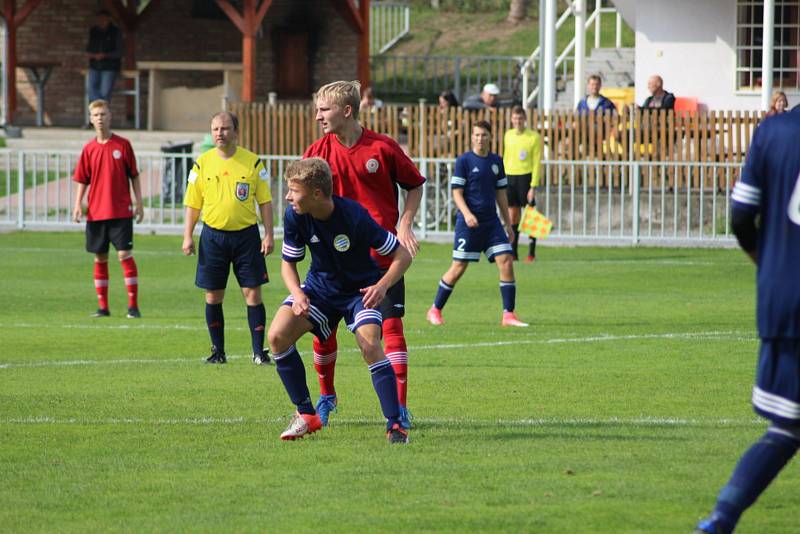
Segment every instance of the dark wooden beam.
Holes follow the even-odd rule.
[[[18,27],[23,24],[25,20],[30,14],[43,0],[28,0],[14,16],[14,24]]]
[[[228,17],[236,26],[242,34],[246,34],[246,28],[243,17],[239,14],[235,7],[228,2],[228,0],[216,0],[217,4]]]
[[[242,48],[243,81],[242,92],[242,100],[246,102],[255,101],[256,71],[256,35],[273,0],[265,0],[259,5],[259,0],[243,0],[243,11],[241,15],[228,0],[215,0],[218,5],[243,35]]]
[[[359,10],[354,4],[353,0],[330,0],[336,10],[341,14],[344,19],[356,32],[361,33],[363,32],[364,24]]]

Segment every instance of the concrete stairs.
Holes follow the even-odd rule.
[[[6,143],[9,148],[20,150],[66,150],[78,152],[82,149],[84,145],[94,137],[94,131],[90,129],[51,127],[24,127],[20,138],[6,138]],[[193,142],[193,152],[197,152],[206,132],[157,131],[113,129],[113,132],[126,138],[131,142],[135,153],[160,152],[162,145],[173,143],[189,141]]]
[[[592,74],[599,74],[603,81],[603,87],[628,87],[633,85],[635,72],[635,50],[631,48],[595,48],[586,59],[585,78]],[[560,81],[556,98],[555,109],[573,109],[573,90],[574,84],[571,73],[568,73],[569,79]]]

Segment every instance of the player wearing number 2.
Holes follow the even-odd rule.
[[[440,280],[438,290],[433,306],[428,310],[427,318],[430,323],[437,325],[443,324],[441,312],[456,284],[466,270],[469,262],[478,262],[482,251],[490,261],[497,264],[500,275],[500,289],[503,305],[502,326],[528,327],[527,323],[520,321],[515,314],[516,289],[513,266],[511,242],[514,236],[510,221],[506,192],[507,182],[502,159],[496,154],[490,152],[491,127],[487,121],[478,121],[473,125],[471,137],[472,150],[458,157],[451,181],[451,187],[454,201],[459,210],[457,214],[452,265]],[[495,205],[499,210],[501,224]]]
[[[732,227],[741,247],[757,265],[757,325],[761,344],[752,402],[756,412],[772,422],[765,434],[741,458],[726,486],[720,492],[712,515],[697,526],[697,532],[728,533],[733,531],[741,515],[760,495],[795,454],[800,444],[800,152],[796,143],[800,135],[800,111],[796,110],[766,119],[755,131],[741,179],[735,186],[732,195]]]

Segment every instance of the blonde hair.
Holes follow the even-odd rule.
[[[96,108],[103,107],[107,110],[110,111],[110,107],[108,102],[106,100],[102,99],[96,99],[89,104],[88,108],[90,112]]]
[[[354,119],[358,119],[361,97],[361,86],[359,81],[336,81],[322,86],[317,92],[316,99],[324,98],[330,102],[342,107],[349,105],[351,107]]]
[[[772,94],[771,100],[771,109],[776,109],[778,100],[782,97],[786,104],[786,108],[788,108],[788,99],[786,95],[783,91],[777,91]]]
[[[312,191],[319,188],[326,197],[332,196],[332,176],[330,168],[327,162],[321,158],[315,157],[291,162],[286,168],[284,175],[285,182],[295,182],[300,184]]]

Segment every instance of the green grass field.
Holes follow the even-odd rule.
[[[407,276],[407,336],[410,347],[409,406],[416,416],[409,446],[390,446],[385,440],[376,396],[350,335],[341,334],[337,373],[340,407],[328,428],[302,441],[282,443],[278,438],[293,410],[273,368],[251,365],[244,305],[237,291],[229,293],[225,306],[229,363],[225,366],[204,365],[208,350],[201,292],[193,287],[195,259],[181,256],[179,236],[136,236],[143,320],[124,319],[125,294],[118,263],[111,265],[111,319],[89,319],[95,305],[90,256],[83,251],[83,234],[12,233],[0,235],[0,500],[0,532],[170,531],[480,532],[688,532],[710,508],[739,456],[765,429],[748,404],[757,346],[754,328],[754,268],[737,250],[629,249],[540,247],[538,263],[517,266],[519,316],[535,324],[529,329],[500,329],[500,300],[495,267],[483,262],[470,268],[445,309],[446,326],[436,328],[423,321],[439,278],[449,263],[449,246],[426,243]],[[797,532],[798,463],[790,465],[742,520],[738,533]],[[273,280],[265,292],[269,316],[285,295],[276,255],[267,260]],[[308,338],[299,344],[316,393]]]

